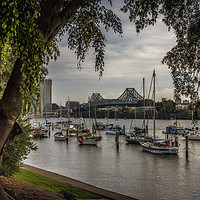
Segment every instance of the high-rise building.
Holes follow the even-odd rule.
[[[50,79],[42,79],[40,83],[40,95],[39,100],[38,111],[42,114],[46,113],[47,112],[52,112],[52,79],[48,78]]]

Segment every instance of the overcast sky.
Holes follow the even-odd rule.
[[[105,70],[101,79],[99,81],[99,74],[94,69],[94,55],[89,54],[82,66],[82,70],[80,72],[77,68],[77,62],[75,53],[69,50],[67,46],[67,37],[62,40],[59,44],[61,56],[55,62],[51,62],[48,66],[48,72],[49,70],[48,78],[52,78],[53,102],[63,106],[68,99],[82,102],[87,102],[88,98],[94,93],[100,93],[105,98],[118,98],[126,88],[135,88],[142,96],[142,79],[145,78],[146,84],[146,93],[148,92],[153,71],[155,68],[157,77],[157,100],[165,97],[169,99],[173,99],[173,86],[170,71],[166,65],[161,64],[161,60],[170,49],[175,45],[175,37],[173,32],[168,32],[167,28],[160,19],[155,26],[149,27],[144,30],[138,35],[137,35],[133,24],[129,22],[127,15],[124,14],[118,11],[119,4],[114,1],[113,6],[118,15],[122,19],[123,27],[123,37],[120,37],[112,31],[105,34],[107,39],[106,46]]]

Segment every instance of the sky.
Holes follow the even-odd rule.
[[[145,29],[139,34],[136,33],[134,25],[129,20],[127,15],[119,11],[120,1],[113,1],[113,9],[122,21],[123,27],[123,33],[122,37],[110,30],[110,32],[104,32],[107,40],[105,51],[105,66],[103,76],[99,80],[99,75],[94,68],[94,59],[93,52],[89,53],[80,70],[77,69],[77,61],[75,53],[67,48],[67,37],[66,35],[60,43],[59,41],[60,56],[55,62],[53,61],[47,66],[49,73],[47,77],[52,79],[52,89],[53,97],[52,102],[61,105],[65,105],[65,102],[69,100],[83,103],[87,102],[89,97],[94,93],[100,93],[104,99],[116,99],[123,93],[126,88],[135,88],[142,96],[142,81],[145,77],[145,89],[146,95],[149,91],[150,83],[154,68],[156,72],[156,99],[159,100],[162,98],[173,99],[173,82],[167,65],[161,64],[161,60],[166,54],[175,44],[175,36],[173,32],[168,30],[160,18],[154,26],[150,26]]]

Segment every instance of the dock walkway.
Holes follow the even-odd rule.
[[[52,172],[37,168],[29,165],[23,164],[22,168],[35,173],[48,177],[55,180],[75,186],[89,191],[103,196],[110,199],[119,200],[136,200],[136,199],[125,195],[113,192],[103,189],[87,184],[77,180],[60,175]]]

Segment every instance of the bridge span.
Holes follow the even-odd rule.
[[[136,88],[126,88],[126,89],[119,98],[115,99],[104,99],[101,95],[100,93],[93,93],[91,97],[88,102],[88,106],[90,103],[90,106],[98,106],[102,107],[107,106],[116,106],[134,106],[140,100],[144,98],[134,89]]]

